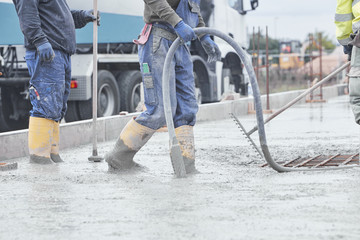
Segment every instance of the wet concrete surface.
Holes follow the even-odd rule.
[[[27,158],[15,159],[19,164],[18,170],[0,173],[0,227],[0,239],[275,239],[360,239],[360,168],[323,172],[278,173],[271,169],[258,167],[264,162],[250,146],[232,120],[199,123],[195,128],[197,166],[200,174],[189,176],[185,179],[174,179],[168,151],[168,133],[156,133],[135,158],[142,168],[120,174],[108,173],[106,163],[89,163],[87,157],[91,155],[92,145],[78,147],[61,152],[65,163],[49,166],[30,165]],[[318,154],[354,154],[359,151],[359,127],[354,123],[347,95],[322,103],[299,105],[288,110],[269,123],[266,128],[268,145],[275,160],[282,161],[292,159],[298,156],[314,156]],[[255,123],[255,116],[238,116],[245,127],[250,130]],[[115,141],[99,144],[99,153],[104,154],[111,149]],[[258,142],[256,132],[252,138]]]

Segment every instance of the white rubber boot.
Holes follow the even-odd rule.
[[[50,158],[51,146],[53,139],[53,133],[54,125],[55,121],[42,118],[34,117],[30,117],[29,123],[28,146],[29,146],[30,160],[31,163],[44,164],[51,164],[54,162]]]
[[[175,129],[175,133],[181,149],[184,162],[185,168],[187,174],[192,173],[198,173],[197,169],[195,167],[195,151],[194,140],[193,127],[188,125],[184,125]]]

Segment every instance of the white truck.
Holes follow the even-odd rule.
[[[98,7],[101,14],[101,24],[99,28],[98,81],[98,117],[115,115],[122,111],[134,112],[141,99],[141,76],[137,54],[137,46],[131,42],[136,39],[144,24],[142,16],[143,12],[143,0],[109,0],[100,2]],[[24,62],[25,49],[23,45],[23,39],[15,9],[11,0],[0,0],[0,71],[2,75],[0,79],[0,132],[27,128],[29,111],[31,107],[29,100],[29,77],[25,61]],[[241,67],[241,60],[231,47],[219,39],[215,39],[222,53],[222,60],[212,64],[206,62],[207,57],[198,40],[192,42],[190,47],[194,68],[194,73],[199,103],[206,103],[219,101],[224,92],[232,90],[246,96],[248,82]],[[72,80],[67,113],[64,119],[68,122],[92,118],[92,26],[90,24],[77,32],[77,53],[72,56]],[[248,44],[245,19],[247,11],[256,9],[259,0],[201,0],[201,12],[208,27],[214,28],[228,34],[232,37],[246,50]],[[71,9],[92,9],[92,1],[87,0],[67,0]]]

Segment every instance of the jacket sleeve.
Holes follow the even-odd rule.
[[[25,37],[29,43],[37,47],[49,41],[46,36],[41,27],[41,23],[39,15],[38,6],[39,3],[38,0],[13,0],[16,10],[18,17],[19,17],[20,27]]]
[[[72,14],[75,26],[76,29],[83,28],[87,23],[84,17],[85,13],[85,11],[81,10],[71,10],[71,14]]]
[[[351,40],[350,35],[352,32],[352,21],[354,17],[352,11],[352,1],[350,0],[337,0],[337,4],[335,16],[336,33],[336,37],[338,41],[341,45],[347,45]]]
[[[173,27],[182,20],[171,7],[166,0],[144,0],[145,4],[147,4],[153,12],[157,14],[160,18],[164,20],[173,26]]]

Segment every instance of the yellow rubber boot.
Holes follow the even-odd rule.
[[[179,127],[175,128],[175,133],[181,149],[184,162],[185,168],[187,174],[192,173],[198,173],[198,172],[195,167],[195,151],[194,140],[193,127],[188,125],[184,125]]]
[[[56,163],[60,163],[63,162],[63,161],[59,154],[59,149],[60,131],[59,122],[54,122],[53,136],[52,141],[50,156],[52,161]]]
[[[31,163],[46,164],[50,164],[54,162],[50,159],[51,145],[53,140],[53,136],[54,126],[55,121],[50,120],[43,118],[34,117],[30,117],[29,124],[28,147],[29,145],[30,161]]]
[[[134,155],[142,148],[151,137],[154,134],[155,130],[142,125],[138,123],[133,119],[128,122],[128,123],[122,131],[112,151],[111,151],[105,155],[105,160],[108,164],[110,170],[122,170],[131,168],[137,165],[133,160]]]

